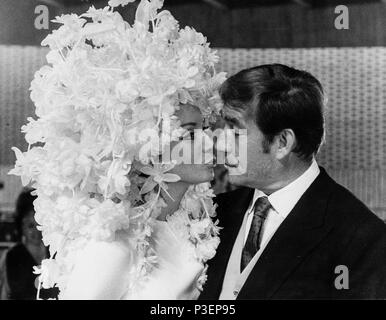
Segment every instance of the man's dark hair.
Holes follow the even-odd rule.
[[[37,197],[38,196],[31,195],[31,189],[24,189],[19,195],[16,201],[15,220],[15,224],[17,233],[17,237],[20,242],[22,235],[23,218],[24,219],[32,210],[34,213],[34,209],[33,202]]]
[[[226,106],[243,112],[248,117],[252,116],[265,138],[263,145],[264,152],[268,152],[270,145],[273,141],[275,136],[285,129],[292,129],[295,133],[297,144],[294,151],[300,158],[308,160],[317,152],[322,142],[324,134],[324,95],[321,83],[310,73],[279,64],[267,64],[243,70],[227,79],[220,89],[220,95]]]

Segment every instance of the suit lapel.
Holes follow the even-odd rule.
[[[270,241],[256,264],[239,294],[238,299],[247,299],[251,297],[254,299],[266,299],[271,298],[281,285],[291,274],[299,264],[309,253],[327,234],[332,229],[324,223],[327,205],[335,183],[328,177],[323,168],[317,178],[301,198],[297,204],[280,226]]]
[[[229,258],[231,253],[237,236],[242,224],[243,218],[253,196],[254,190],[247,188],[242,188],[233,192],[224,194],[222,199],[219,201],[218,216],[220,222],[220,226],[223,228],[220,232],[220,237],[221,241],[217,250],[217,254],[209,263],[208,276],[208,280],[205,286],[205,290],[199,299],[218,299],[221,292],[223,282]]]

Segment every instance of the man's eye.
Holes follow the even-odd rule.
[[[246,130],[244,129],[242,129],[234,127],[233,129],[234,131],[234,135],[237,137],[241,136],[246,134]]]

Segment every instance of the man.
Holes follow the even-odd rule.
[[[207,282],[200,299],[359,299],[386,298],[386,225],[352,194],[329,177],[325,170],[317,165],[315,158],[324,136],[324,118],[323,114],[324,94],[320,82],[309,73],[278,64],[260,66],[242,71],[228,79],[221,88],[220,93],[224,103],[224,117],[228,126],[236,130],[247,129],[247,171],[240,175],[229,175],[230,182],[243,188],[218,196],[218,216],[222,225],[221,241],[216,257],[210,262]]]

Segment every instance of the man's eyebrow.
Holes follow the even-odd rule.
[[[197,126],[197,123],[195,122],[188,122],[180,125],[182,126],[180,127],[193,126]]]

